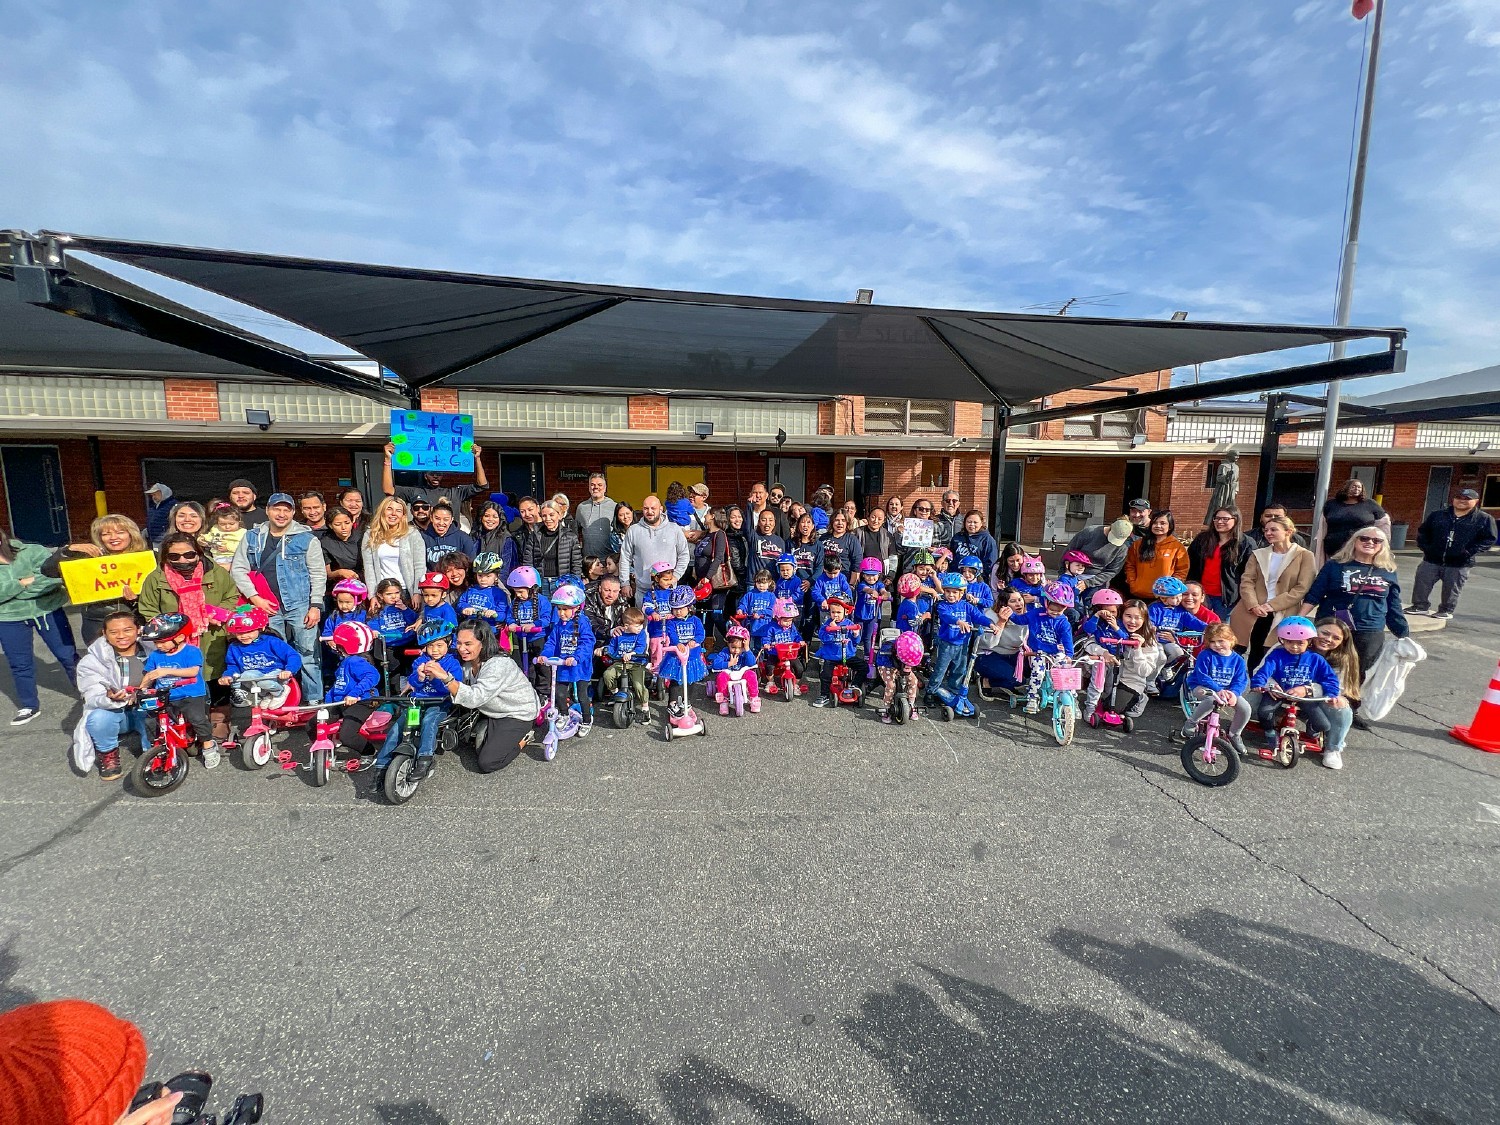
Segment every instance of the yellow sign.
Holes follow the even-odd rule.
[[[156,569],[156,557],[148,551],[62,561],[59,570],[73,604],[82,604],[120,598],[127,583],[133,593],[139,593],[144,577]]]

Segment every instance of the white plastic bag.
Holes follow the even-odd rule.
[[[1401,638],[1387,637],[1380,655],[1370,670],[1361,689],[1360,716],[1371,721],[1378,721],[1388,714],[1402,695],[1406,679],[1415,663],[1426,659],[1425,650],[1411,637]]]

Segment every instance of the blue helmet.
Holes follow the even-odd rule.
[[[1184,582],[1174,576],[1165,576],[1153,582],[1152,591],[1157,597],[1165,597],[1180,596],[1186,593],[1187,588]]]
[[[958,565],[959,569],[972,569],[977,572],[983,569],[983,564],[979,557],[972,555],[965,555],[958,560]]]
[[[448,638],[456,631],[452,622],[443,617],[423,620],[417,635],[418,644],[423,646],[434,641]]]
[[[673,587],[669,595],[669,606],[674,609],[692,606],[696,603],[696,596],[692,586],[681,585]]]
[[[795,568],[797,565],[797,561],[794,555],[788,552],[780,555],[777,560],[777,565],[790,565]]]
[[[968,584],[961,575],[953,572],[945,572],[939,578],[939,584],[944,589],[955,589],[962,590],[966,589]]]

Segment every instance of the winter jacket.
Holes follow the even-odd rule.
[[[0,562],[0,622],[32,621],[44,617],[64,604],[68,597],[60,579],[46,576],[41,570],[51,555],[51,548],[35,544],[27,544],[11,539],[8,544],[15,559],[9,564]],[[21,586],[21,580],[28,577],[35,579],[29,585]]]
[[[559,577],[565,575],[582,576],[583,552],[579,539],[560,523],[555,538],[539,523],[525,532],[519,540],[518,554],[521,564],[534,567],[540,576]]]
[[[1248,645],[1258,619],[1250,612],[1253,607],[1270,602],[1273,623],[1288,614],[1295,614],[1304,600],[1315,575],[1314,556],[1310,550],[1293,545],[1278,576],[1276,595],[1270,596],[1266,575],[1270,571],[1272,547],[1257,548],[1245,562],[1240,581],[1240,597],[1231,614],[1230,622],[1239,644]]]
[[[399,552],[398,561],[399,577],[408,596],[415,596],[417,586],[426,572],[426,541],[419,530],[412,528],[405,537],[396,544]],[[380,578],[376,549],[372,546],[368,532],[361,542],[361,554],[365,584],[372,594],[376,591]]]
[[[1144,560],[1140,557],[1144,540],[1136,539],[1129,548],[1124,563],[1124,574],[1131,596],[1149,601],[1153,596],[1152,586],[1158,578],[1169,576],[1185,579],[1189,568],[1189,560],[1186,546],[1174,536],[1166,536],[1156,541],[1153,559]]]
[[[606,607],[602,602],[598,585],[594,584],[587,589],[582,611],[594,633],[596,648],[608,644],[614,629],[622,625],[623,610],[630,604],[621,596],[611,605]]]
[[[140,642],[137,649],[138,655],[123,666],[111,645],[102,635],[90,645],[79,661],[76,669],[77,685],[83,704],[83,712],[73,734],[74,761],[91,762],[95,747],[87,731],[87,721],[91,713],[98,710],[121,711],[131,704],[130,700],[118,701],[108,698],[108,691],[138,683],[143,672],[145,659],[153,649],[149,642]]]
[[[1496,520],[1477,506],[1466,517],[1459,517],[1450,506],[1435,511],[1428,515],[1417,532],[1417,542],[1425,561],[1431,564],[1446,567],[1467,567],[1472,565],[1477,554],[1494,546],[1497,540]]]

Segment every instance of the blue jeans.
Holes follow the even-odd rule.
[[[945,642],[939,641],[936,647],[932,669],[928,682],[928,693],[935,693],[942,688],[954,693],[960,690],[963,676],[966,668],[968,647],[967,641],[953,642]]]
[[[1228,621],[1231,610],[1222,597],[1211,595],[1205,595],[1205,603],[1222,621]]]
[[[302,624],[308,607],[297,610],[289,607],[283,612],[272,616],[269,623],[302,658],[302,666],[299,676],[303,702],[310,703],[321,700],[323,696],[321,665],[321,647],[317,627],[306,627]]]
[[[1330,704],[1321,708],[1326,714],[1329,724],[1329,731],[1326,737],[1325,748],[1330,751],[1341,752],[1344,748],[1346,739],[1354,718],[1354,710],[1348,706],[1335,708]]]
[[[70,624],[64,612],[59,609],[36,620],[0,622],[0,648],[9,664],[15,687],[17,707],[24,709],[38,709],[39,701],[36,685],[33,646],[33,632],[38,633],[71,682],[75,681],[75,672],[78,656]]]
[[[85,728],[98,754],[117,749],[121,735],[133,730],[140,736],[143,746],[149,744],[150,738],[145,715],[137,708],[128,708],[117,711],[101,709],[89,711],[85,719]]]
[[[417,753],[418,758],[434,756],[439,725],[452,709],[452,703],[446,700],[435,704],[426,705],[421,708]],[[377,768],[385,768],[394,756],[405,730],[403,714],[391,726],[384,745],[375,762]]]

